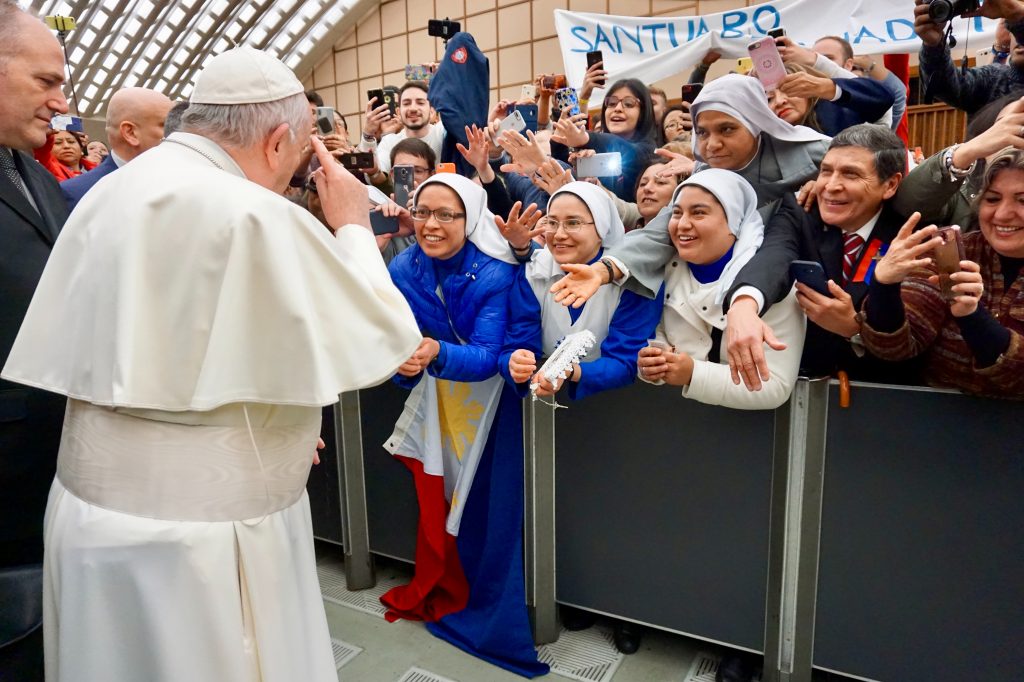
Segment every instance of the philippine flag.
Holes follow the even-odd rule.
[[[405,409],[384,447],[412,471],[420,511],[417,540],[415,572],[412,582],[391,590],[380,598],[388,608],[387,619],[425,620],[431,633],[482,659],[529,678],[548,673],[548,666],[537,660],[525,602],[522,537],[523,515],[523,453],[521,401],[499,376],[482,382],[451,382],[424,375],[407,399]]]

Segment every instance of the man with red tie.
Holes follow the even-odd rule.
[[[889,130],[877,125],[865,124],[847,128],[834,138],[822,162],[815,188],[817,202],[795,234],[783,243],[766,244],[737,277],[734,292],[747,285],[761,292],[768,303],[782,298],[790,289],[789,264],[796,259],[820,263],[829,281],[829,296],[797,282],[798,300],[809,320],[800,373],[810,376],[827,376],[844,369],[853,379],[868,381],[905,382],[913,380],[913,368],[883,362],[867,355],[860,341],[861,312],[877,259],[881,257],[905,220],[889,204],[903,178],[907,157],[906,146]],[[753,298],[738,296],[729,315],[752,314],[756,304]]]

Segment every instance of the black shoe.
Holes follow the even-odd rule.
[[[642,638],[644,627],[635,623],[623,621],[616,621],[614,625],[613,637],[616,648],[622,653],[628,655],[636,653],[639,649]]]
[[[594,625],[597,620],[598,616],[591,612],[567,606],[560,606],[560,619],[564,628],[569,631],[578,631],[585,630]]]
[[[734,654],[727,654],[721,659],[715,678],[715,682],[751,682],[755,672],[755,665],[749,656]]]

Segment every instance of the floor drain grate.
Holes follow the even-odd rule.
[[[348,607],[383,618],[387,609],[380,601],[380,597],[389,590],[403,582],[395,578],[387,577],[379,577],[375,587],[363,590],[349,591],[346,584],[343,567],[339,564],[322,563],[316,567],[320,584],[322,597],[329,602]]]
[[[695,658],[683,682],[715,682],[717,673],[721,659],[721,657],[717,655],[705,652],[699,652]],[[761,676],[755,675],[751,682],[761,682]]]
[[[399,678],[396,682],[456,682],[448,678],[443,677],[432,672],[416,667],[412,667]]]
[[[615,647],[611,629],[598,625],[582,631],[572,632],[562,629],[558,641],[538,647],[538,658],[549,665],[554,673],[583,682],[610,682],[624,657]]]
[[[336,669],[339,669],[349,662],[364,650],[359,647],[337,639],[333,638],[331,639]]]

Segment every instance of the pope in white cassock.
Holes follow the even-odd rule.
[[[73,682],[297,682],[337,680],[317,578],[305,485],[320,431],[321,407],[336,401],[339,393],[383,382],[415,351],[421,339],[411,311],[390,279],[369,228],[366,190],[313,140],[325,168],[316,182],[334,237],[309,214],[282,197],[312,125],[302,85],[281,61],[244,46],[211,59],[199,75],[182,130],[97,184],[78,206],[58,239],[2,376],[7,379],[63,394],[69,398],[58,462],[45,519],[44,629],[47,679]]]

